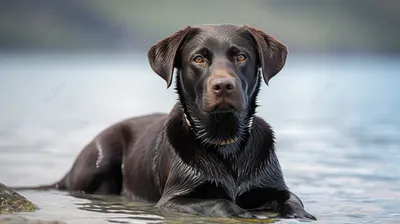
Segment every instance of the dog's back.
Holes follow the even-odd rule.
[[[123,172],[131,172],[136,169],[145,170],[151,170],[152,158],[153,153],[151,151],[156,137],[163,127],[168,114],[160,113],[155,113],[126,119],[109,126],[92,139],[83,149],[77,157],[69,172],[59,181],[53,184],[31,187],[15,187],[12,189],[19,190],[35,189],[44,190],[57,189],[61,190],[76,191],[87,193],[102,194],[120,194],[123,189]],[[140,180],[131,179],[130,182],[140,182],[140,184],[134,184],[134,186],[148,188],[154,185],[151,178],[154,175],[150,172],[147,174],[139,173],[141,176]],[[128,159],[138,161],[135,163],[129,163],[129,166],[125,169],[124,160]],[[140,191],[145,189],[136,189]]]

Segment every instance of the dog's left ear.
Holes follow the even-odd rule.
[[[180,47],[184,41],[186,37],[193,33],[194,30],[196,30],[195,28],[188,26],[187,27],[174,33],[173,34],[158,42],[149,49],[147,56],[151,67],[154,71],[156,73],[161,77],[167,82],[167,89],[171,85],[173,74],[174,67],[176,67],[178,62],[177,55]]]
[[[286,46],[279,41],[273,37],[268,35],[262,31],[252,27],[245,25],[244,24],[244,28],[250,32],[254,39],[256,43],[256,47],[258,51],[260,64],[259,65],[262,69],[262,71],[265,83],[268,85],[268,81],[279,72],[285,66],[286,59],[288,52]]]

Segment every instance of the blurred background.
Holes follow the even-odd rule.
[[[159,40],[188,25],[211,23],[246,24],[260,29],[282,41],[289,48],[289,55],[284,69],[270,81],[270,86],[263,86],[259,98],[258,115],[266,119],[276,131],[278,155],[289,186],[303,199],[308,211],[319,218],[321,223],[394,223],[400,219],[400,170],[399,166],[400,156],[400,96],[397,91],[400,80],[400,1],[393,0],[333,1],[310,0],[194,1],[163,1],[159,0],[137,1],[104,1],[0,0],[0,182],[9,185],[34,185],[54,182],[66,173],[82,148],[103,129],[116,122],[130,117],[153,112],[169,112],[177,98],[172,87],[167,89],[164,80],[155,75],[148,63],[146,54],[149,47]],[[42,210],[29,216],[66,220],[70,223],[80,223],[88,217],[94,222],[104,220],[132,222],[150,222],[146,211],[133,216],[124,212],[114,212],[111,216],[104,213],[86,211],[77,199],[67,199],[54,193],[25,192],[26,196],[41,206]],[[162,220],[167,217],[158,216],[153,221]]]
[[[93,1],[53,1],[49,0],[31,1],[6,1],[2,0],[0,10],[2,17],[0,46],[3,51],[27,51],[34,52],[53,51],[74,53],[115,51],[119,52],[146,51],[151,44],[169,34],[188,25],[193,25],[205,23],[223,23],[250,24],[278,37],[289,46],[290,52],[353,52],[395,54],[400,51],[399,34],[400,16],[398,12],[400,5],[398,1],[389,0],[375,1],[371,0],[359,1],[347,1],[343,0],[329,1],[304,0],[300,1],[283,0],[223,1],[159,1],[155,0],[143,1],[134,1],[122,0],[117,3],[103,0]]]

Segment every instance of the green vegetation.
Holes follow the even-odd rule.
[[[9,188],[4,185],[0,183],[0,214],[8,213],[21,212],[32,212],[39,208],[38,207],[21,195],[15,192]]]

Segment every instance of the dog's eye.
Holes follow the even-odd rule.
[[[237,61],[242,62],[246,60],[247,58],[245,55],[241,54],[240,53],[237,57]]]
[[[193,60],[195,61],[193,62],[200,63],[204,63],[204,58],[201,56],[196,56]]]

